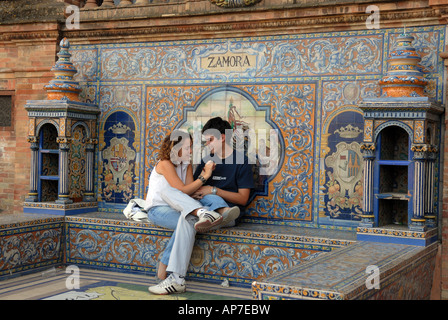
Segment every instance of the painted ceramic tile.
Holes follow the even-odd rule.
[[[72,50],[74,49],[72,47],[70,50],[71,56],[71,60],[77,71],[78,71],[74,78],[77,81],[96,81],[98,68],[97,61],[97,55],[98,48]]]
[[[10,276],[14,273],[26,272],[38,268],[60,264],[62,261],[62,253],[61,249],[63,230],[63,222],[55,222],[54,219],[42,219],[38,221],[21,222],[10,226],[4,224],[0,230],[0,279]]]
[[[359,175],[362,170],[359,149],[362,133],[354,137],[359,130],[369,130],[373,127],[363,128],[358,105],[362,99],[376,97],[379,93],[378,81],[386,70],[389,51],[401,29],[379,29],[309,34],[221,39],[112,44],[81,45],[73,47],[73,59],[87,99],[95,98],[102,111],[99,127],[100,142],[97,156],[98,162],[96,187],[102,210],[121,210],[131,196],[145,198],[148,175],[155,162],[158,148],[168,128],[183,127],[196,130],[211,117],[219,115],[231,121],[236,127],[278,129],[281,153],[277,170],[257,182],[268,186],[259,190],[248,209],[249,218],[270,220],[278,224],[305,225],[355,228],[359,220],[361,189]],[[436,26],[407,28],[407,32],[415,37],[414,45],[421,54],[424,73],[430,84],[427,89],[429,96],[440,102],[443,98],[442,61],[439,56],[445,45],[445,28]],[[118,144],[123,145],[121,161],[130,163],[125,172],[118,174],[112,163],[119,164],[104,150]],[[130,128],[126,135],[110,136],[109,127],[120,123]]]
[[[259,197],[256,197],[248,209],[248,215],[273,218],[311,220],[312,176],[312,156],[315,95],[314,85],[310,84],[278,85],[229,86],[212,88],[201,86],[184,88],[148,87],[147,110],[146,148],[148,152],[146,158],[146,181],[155,162],[155,156],[161,141],[170,128],[181,127],[193,133],[201,128],[209,118],[202,115],[219,116],[231,123],[234,129],[254,130],[254,134],[259,135],[262,146],[271,147],[271,130],[273,130],[278,157],[271,166],[269,170],[255,172]],[[259,145],[248,145],[248,155],[259,153]],[[266,183],[270,183],[267,192],[263,187]],[[184,106],[183,118],[181,121],[182,111],[178,106]],[[290,118],[282,117],[286,112]],[[201,114],[200,122],[196,117]],[[256,165],[255,155],[252,162]],[[290,147],[284,150],[284,144]],[[161,132],[157,136],[153,132]]]
[[[86,141],[86,129],[82,126],[76,126],[72,133],[72,140],[70,144],[69,163],[69,184],[70,196],[75,202],[82,201],[85,189],[85,177],[86,155],[85,147]]]
[[[262,232],[220,230],[220,232],[198,235],[193,251],[192,257],[188,271],[188,276],[193,279],[216,281],[227,279],[234,284],[248,286],[254,279],[258,279],[303,263],[312,259],[323,253],[337,249],[350,243],[345,241],[330,241],[307,236],[296,237],[285,234],[281,235]],[[165,248],[171,235],[171,231],[146,224],[124,220],[105,220],[101,218],[91,219],[80,216],[68,218],[66,224],[66,256],[68,264],[73,263],[101,269],[112,269],[131,272],[142,273],[154,272],[159,256]]]
[[[109,202],[128,203],[134,196],[134,192],[137,186],[135,177],[138,175],[137,160],[136,156],[139,149],[139,143],[134,143],[139,140],[134,120],[127,111],[118,111],[109,113],[101,129],[105,131],[100,131],[99,144],[99,150],[101,154],[99,161],[98,173],[102,184],[98,186],[98,197],[104,201]]]

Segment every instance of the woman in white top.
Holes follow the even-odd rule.
[[[211,207],[205,207],[198,201],[189,196],[199,189],[211,175],[214,167],[213,161],[207,163],[198,179],[194,180],[192,167],[190,163],[192,139],[188,133],[179,130],[175,130],[165,137],[158,155],[158,161],[150,175],[145,209],[148,213],[148,217],[153,223],[162,227],[174,230],[171,238],[163,254],[158,267],[158,277],[165,280],[155,286],[149,287],[150,292],[156,294],[166,294],[185,291],[185,283],[184,279],[189,263],[195,239],[196,232],[205,232],[220,225],[223,221],[221,213],[226,217],[225,224],[239,215],[239,207],[229,208],[226,202],[218,196],[214,196]],[[166,279],[166,271],[173,273]]]

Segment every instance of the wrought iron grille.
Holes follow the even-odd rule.
[[[10,96],[4,96],[0,95],[0,127],[8,127],[12,125],[12,97]]]

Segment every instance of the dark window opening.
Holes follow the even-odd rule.
[[[12,126],[12,96],[6,95],[0,95],[0,127],[8,127]]]

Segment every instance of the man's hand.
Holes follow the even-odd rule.
[[[206,185],[201,187],[191,195],[194,199],[199,200],[203,198],[204,196],[212,193],[212,188],[214,187]]]

